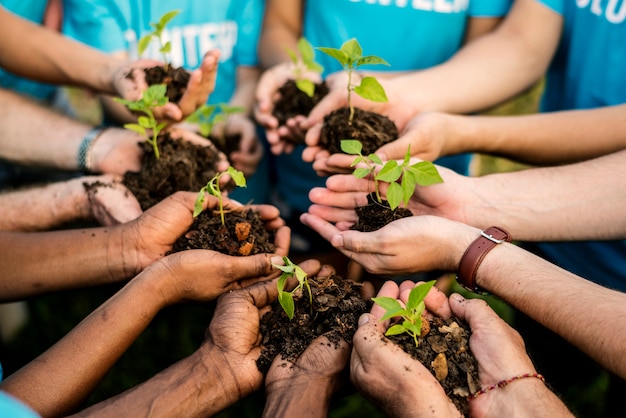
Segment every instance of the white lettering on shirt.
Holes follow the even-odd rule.
[[[408,6],[415,10],[432,11],[439,13],[456,13],[467,10],[469,0],[351,0],[349,1],[355,3],[362,2],[369,4],[383,6],[394,6],[400,8],[404,8]]]
[[[608,1],[604,10],[602,7],[603,0],[576,0],[577,6],[582,9],[586,8],[590,6],[590,12],[597,16],[604,16],[609,23],[616,24],[623,23],[626,19],[626,0],[608,0]]]

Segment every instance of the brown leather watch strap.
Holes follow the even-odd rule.
[[[481,293],[482,291],[476,286],[475,279],[476,273],[479,266],[486,254],[494,247],[498,244],[504,242],[511,242],[511,236],[503,229],[498,227],[492,226],[481,232],[481,235],[471,243],[462,256],[457,273],[457,282],[464,287],[473,292]]]

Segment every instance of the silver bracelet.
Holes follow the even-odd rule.
[[[95,142],[107,128],[103,127],[94,127],[85,135],[81,142],[78,150],[77,161],[78,169],[85,172],[91,172],[93,168],[92,160],[91,156],[93,148]]]

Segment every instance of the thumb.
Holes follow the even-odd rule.
[[[332,245],[337,248],[342,248],[357,253],[375,253],[380,247],[379,234],[375,231],[364,233],[357,231],[350,231],[343,231],[333,236],[331,240]]]

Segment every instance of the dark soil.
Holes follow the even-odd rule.
[[[219,136],[210,135],[208,139],[221,151],[228,157],[229,157],[231,153],[240,149],[241,138],[242,139],[240,134],[228,134],[223,137]]]
[[[354,116],[351,124],[348,123],[350,110],[348,106],[336,110],[325,116],[319,139],[320,145],[327,149],[332,154],[342,152],[340,144],[341,140],[348,139],[352,139],[360,141],[363,147],[362,154],[367,155],[374,152],[382,146],[398,138],[400,133],[394,122],[385,116],[358,108],[354,108]]]
[[[198,192],[216,173],[216,165],[219,160],[218,156],[211,147],[204,147],[179,139],[172,139],[166,131],[158,137],[160,159],[156,159],[151,145],[146,142],[141,142],[137,144],[144,149],[141,171],[137,172],[125,172],[123,183],[137,198],[144,211],[177,191],[189,191]]]
[[[299,89],[298,89],[294,80],[289,80],[283,85],[279,89],[280,98],[275,102],[274,107],[273,116],[277,118],[280,125],[284,125],[288,119],[298,115],[303,115],[307,116],[313,108],[329,91],[325,82],[319,83],[315,85],[314,97],[310,97]]]
[[[176,241],[171,252],[175,252],[193,249],[205,249],[217,251],[224,254],[235,256],[245,256],[263,253],[274,253],[275,249],[273,232],[267,230],[257,211],[247,208],[242,211],[227,211],[224,216],[225,224],[222,225],[219,211],[205,211],[196,217],[192,225],[187,232]]]
[[[468,396],[478,391],[480,387],[478,376],[478,365],[469,347],[470,330],[466,324],[455,318],[445,321],[437,317],[430,319],[430,331],[425,335],[419,338],[420,343],[417,348],[413,338],[407,333],[386,337],[400,346],[415,359],[421,362],[437,379],[442,386],[446,394],[460,411],[467,417],[469,411],[468,402]]]
[[[379,229],[391,222],[403,218],[413,216],[411,211],[403,207],[399,207],[394,210],[391,209],[387,201],[383,200],[380,204],[376,199],[376,195],[372,193],[368,195],[368,205],[359,207],[358,206],[355,210],[358,216],[358,222],[352,226],[351,229],[363,232],[371,232]]]
[[[295,309],[293,320],[289,320],[278,301],[272,304],[272,310],[262,317],[260,325],[260,332],[262,336],[262,349],[257,365],[261,372],[266,373],[275,357],[280,354],[286,360],[293,363],[315,338],[325,333],[337,347],[341,339],[351,343],[358,326],[358,317],[370,309],[371,304],[365,301],[360,294],[361,284],[343,279],[341,276],[332,275],[324,277],[308,277],[313,297],[313,307],[310,306],[308,293],[294,295]]]
[[[170,102],[178,103],[186,91],[190,77],[190,73],[182,67],[175,68],[168,64],[166,67],[158,66],[144,69],[146,81],[147,85],[162,84],[166,84],[167,88],[166,94]]]

